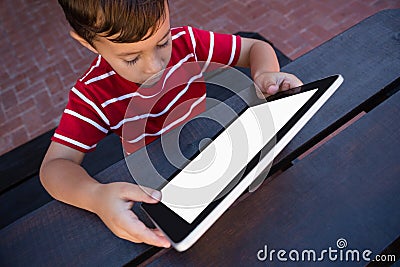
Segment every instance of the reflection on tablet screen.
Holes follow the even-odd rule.
[[[161,202],[189,223],[192,223],[197,217],[222,191],[231,181],[272,138],[312,96],[318,89],[314,89],[287,97],[282,98],[256,106],[252,107],[247,110],[238,118],[179,173],[161,190],[162,194],[162,198]],[[267,120],[262,120],[263,114],[268,114],[270,111],[273,121],[273,127],[271,127],[271,122]],[[242,147],[238,149],[237,143]],[[247,138],[242,138],[244,133]],[[247,141],[243,145],[243,140]],[[235,142],[235,146],[231,145]]]

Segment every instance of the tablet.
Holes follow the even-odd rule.
[[[302,86],[278,93],[267,98],[267,102],[248,108],[224,129],[213,141],[198,154],[183,169],[178,171],[161,189],[162,195],[161,201],[156,204],[150,204],[142,203],[141,207],[147,214],[153,222],[167,237],[176,251],[184,251],[194,244],[251,184],[260,175],[266,176],[265,170],[271,165],[274,158],[281,151],[337,89],[343,81],[343,76],[335,75]],[[252,141],[246,145],[245,152],[236,154],[247,156],[232,159],[232,142],[238,142],[234,137],[239,128],[246,131],[247,139]],[[212,163],[204,167],[199,162],[213,154]],[[261,118],[268,112],[272,115],[273,127],[271,127],[271,122]],[[258,136],[256,127],[266,129],[264,136]],[[225,170],[222,174],[221,169]]]

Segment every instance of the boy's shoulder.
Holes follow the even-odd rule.
[[[101,55],[98,55],[92,62],[89,67],[84,73],[81,77],[78,78],[77,83],[82,83],[86,85],[89,85],[101,79],[99,78],[105,78],[114,74],[113,71],[112,67],[107,63]]]
[[[108,63],[101,55],[98,55],[92,62],[86,72],[77,79],[72,90],[74,97],[84,98],[96,104],[101,104],[110,99],[135,91],[137,88],[134,83],[129,82],[118,75]]]
[[[188,53],[192,53],[201,52],[201,49],[199,52],[197,48],[210,45],[210,34],[211,32],[193,27],[189,26],[180,26],[182,27],[171,28],[171,35],[173,47],[172,52],[172,61],[179,60],[188,55]]]
[[[189,26],[183,26],[179,27],[171,28],[171,38],[174,46],[186,44],[189,40],[190,42],[190,35]]]
[[[190,26],[179,26],[181,27],[177,27],[171,28],[171,32],[172,40],[180,40],[188,42],[196,41],[193,39],[197,39],[202,37],[202,35],[207,35],[211,32],[194,27]]]

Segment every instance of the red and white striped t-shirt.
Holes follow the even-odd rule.
[[[94,149],[99,141],[106,136],[109,131],[113,131],[122,138],[125,151],[131,153],[158,138],[162,134],[204,111],[205,107],[206,87],[202,80],[203,72],[209,71],[213,62],[232,66],[236,64],[240,53],[240,37],[226,34],[220,34],[185,26],[172,29],[172,50],[171,59],[161,79],[151,88],[140,87],[135,83],[128,81],[117,74],[101,56],[94,60],[91,66],[85,75],[79,79],[69,93],[69,100],[52,140],[67,146],[83,152],[88,152]]]

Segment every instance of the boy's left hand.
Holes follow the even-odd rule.
[[[281,72],[264,72],[259,74],[254,77],[254,81],[256,85],[261,91],[263,95],[260,94],[259,90],[256,90],[258,97],[263,98],[268,97],[266,96],[272,95],[280,91],[288,90],[288,89],[300,86],[303,84],[295,75],[287,73]]]

